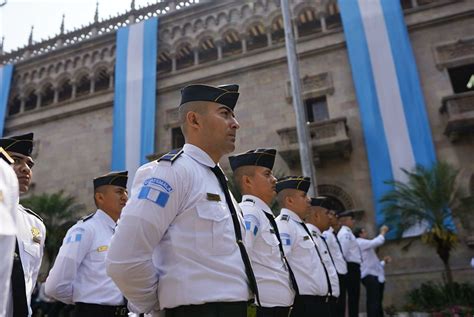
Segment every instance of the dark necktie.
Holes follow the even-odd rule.
[[[334,234],[335,238],[340,250],[342,256],[344,260],[345,261],[347,262],[344,255],[342,248],[342,247],[335,231],[331,232]]]
[[[11,278],[12,289],[13,295],[13,317],[27,317],[29,313],[26,295],[26,290],[24,274],[20,255],[19,248],[18,240],[16,240],[15,253],[13,263]]]
[[[274,218],[271,214],[267,213],[264,211],[262,211],[268,219],[274,230],[277,238],[279,242],[279,247],[281,256],[285,263],[288,268],[289,275],[292,285],[293,288],[297,296],[298,294],[299,296],[299,289],[293,272],[289,264],[284,252],[278,228]]]
[[[226,178],[220,167],[216,165],[214,168],[210,168],[217,178],[222,189],[224,193],[227,204],[231,213],[236,241],[239,247],[240,252],[245,268],[247,277],[251,291],[255,294],[256,300],[258,305],[261,306],[259,298],[258,290],[256,281],[247,251],[243,242],[240,224],[228,187]]]
[[[327,270],[325,266],[318,248],[313,238],[311,233],[307,227],[304,222],[299,223],[302,225],[304,229],[307,233],[313,242],[318,255],[321,263],[323,267],[325,274],[328,287],[328,296],[332,296],[332,288]]]

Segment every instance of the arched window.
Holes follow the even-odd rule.
[[[157,73],[167,73],[171,72],[172,68],[172,60],[169,54],[169,52],[165,51],[164,51],[159,54],[157,64]]]
[[[222,51],[223,57],[231,56],[233,55],[242,53],[242,43],[239,35],[237,31],[233,30],[230,30],[225,33],[223,37],[223,46]]]
[[[76,91],[76,95],[77,97],[89,94],[90,92],[90,88],[91,82],[88,75],[86,74],[82,75],[77,82]]]
[[[95,91],[101,91],[106,90],[109,88],[110,84],[110,76],[107,70],[108,69],[102,68],[96,74],[94,83]]]
[[[301,10],[297,18],[297,23],[298,33],[299,37],[310,35],[316,33],[321,32],[321,22],[316,16],[315,10],[311,8],[306,8]]]
[[[38,98],[34,90],[33,90],[29,92],[25,100],[25,105],[24,109],[25,111],[29,111],[35,109],[37,104],[37,100]]]
[[[218,51],[213,39],[209,37],[202,40],[200,43],[198,52],[199,56],[199,63],[204,63],[212,61],[217,60],[218,56]]]
[[[187,43],[182,45],[178,48],[176,55],[176,66],[178,70],[186,68],[194,65],[194,56],[191,45]]]
[[[272,21],[272,25],[271,29],[272,33],[272,42],[273,44],[280,43],[285,41],[285,37],[282,16],[279,16]]]
[[[59,102],[67,100],[71,98],[72,96],[72,87],[71,82],[68,78],[67,80],[63,81],[58,90],[58,100]]]
[[[327,7],[327,11],[326,22],[327,29],[337,28],[337,27],[341,26],[341,18],[339,10],[337,3],[329,3]]]
[[[54,90],[52,84],[47,84],[43,89],[42,93],[41,104],[42,107],[50,105],[54,102]]]
[[[265,32],[265,28],[262,23],[258,23],[253,25],[248,29],[247,34],[247,50],[249,51],[268,46],[268,43],[267,36]]]
[[[21,109],[21,101],[18,96],[19,95],[17,95],[10,99],[8,110],[8,115],[14,115],[19,113]]]

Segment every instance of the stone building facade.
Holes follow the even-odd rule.
[[[176,110],[180,87],[196,82],[212,84],[238,83],[241,91],[236,116],[241,126],[237,138],[237,152],[259,147],[273,147],[279,150],[276,166],[278,175],[301,173],[296,135],[295,116],[291,102],[281,11],[277,0],[233,0],[179,1],[167,0],[142,8],[132,7],[126,14],[100,21],[97,12],[92,23],[86,27],[66,33],[62,25],[58,36],[36,43],[30,42],[26,47],[7,53],[0,50],[0,63],[13,62],[15,66],[6,122],[6,135],[34,131],[36,140],[34,155],[36,160],[33,193],[54,192],[62,189],[93,209],[93,195],[92,178],[109,170],[111,159],[114,68],[115,58],[115,30],[119,27],[153,16],[159,16],[159,36],[157,68],[156,156],[182,144]],[[375,234],[373,206],[369,170],[358,106],[337,2],[332,0],[292,0],[293,28],[297,42],[303,97],[310,126],[319,193],[333,198],[343,208],[364,210],[361,220]],[[474,74],[474,2],[469,0],[401,0],[417,64],[438,159],[446,160],[462,170],[458,181],[466,191],[474,195],[474,137],[474,91],[462,85],[467,74]],[[404,253],[401,248],[407,241],[389,242],[380,252],[394,257],[394,263],[387,267],[386,305],[404,303],[401,294],[424,281],[440,279],[443,266],[432,249],[426,251],[416,238],[409,251]],[[451,258],[455,279],[473,281],[474,273],[468,262],[473,253],[474,237],[460,226],[461,244]],[[222,165],[228,169],[227,160],[222,160]]]

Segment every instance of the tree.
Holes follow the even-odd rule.
[[[474,206],[472,197],[464,197],[455,180],[459,171],[445,162],[439,162],[428,168],[419,165],[412,171],[403,170],[407,178],[407,182],[392,181],[386,182],[393,186],[393,190],[385,194],[380,201],[385,205],[383,211],[386,217],[386,222],[392,225],[396,230],[397,237],[401,237],[404,231],[416,225],[421,225],[426,228],[421,237],[422,242],[434,248],[443,263],[447,282],[451,284],[453,280],[449,261],[451,251],[457,246],[459,239],[453,221],[453,216],[463,219],[467,212],[472,212]]]
[[[45,252],[50,264],[54,263],[56,257],[66,232],[75,222],[73,220],[78,213],[84,209],[84,205],[80,204],[77,204],[74,197],[69,195],[64,195],[64,191],[60,191],[52,194],[33,195],[21,201],[22,205],[31,209],[42,217],[47,230],[45,245]]]

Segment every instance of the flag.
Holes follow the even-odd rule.
[[[13,71],[13,64],[7,64],[5,65],[0,65],[0,137],[3,136],[4,126],[5,120],[7,113],[7,107],[10,88]]]
[[[112,161],[111,170],[129,170],[129,184],[133,181],[134,175],[138,167],[147,162],[146,156],[154,152],[155,118],[156,94],[156,68],[157,46],[158,18],[154,17],[141,22],[117,30],[114,99],[113,128]]]
[[[411,170],[419,164],[429,168],[435,163],[436,159],[432,137],[417,69],[400,1],[390,0],[340,0],[339,3],[348,52],[361,118],[369,164],[377,225],[384,224],[384,218],[380,199],[385,193],[393,188],[384,182],[389,180],[406,181],[406,176],[401,169]]]

